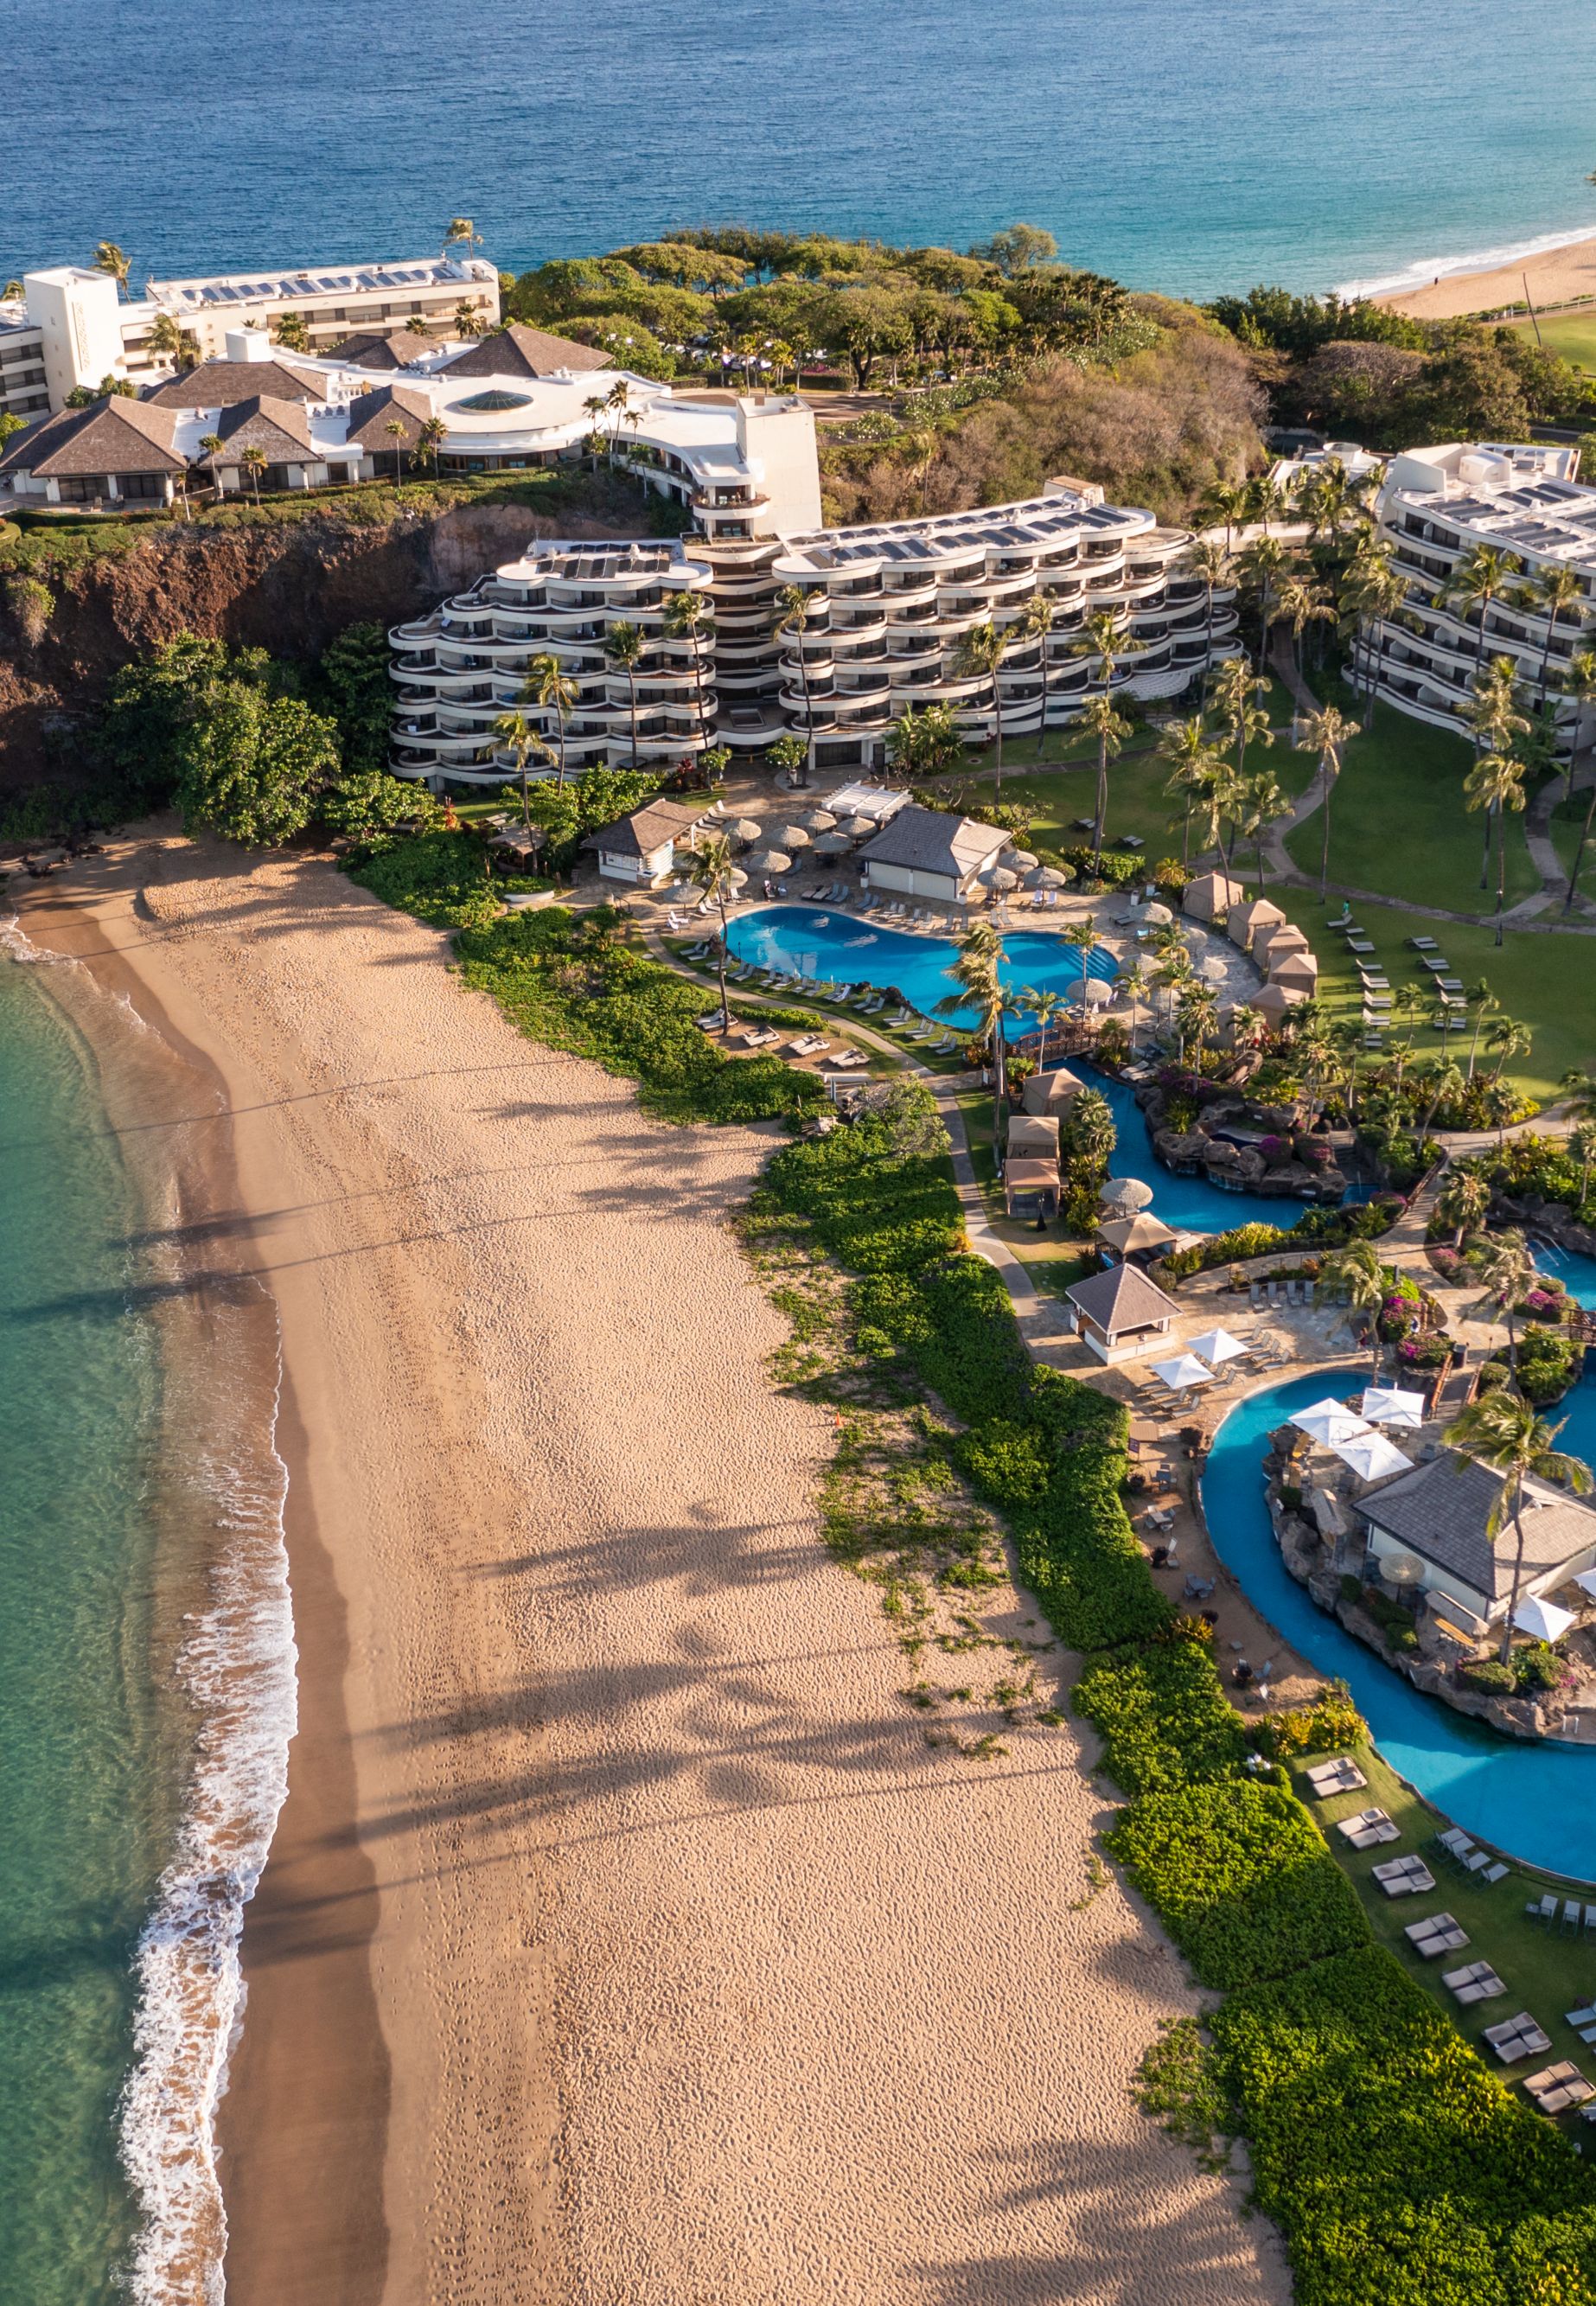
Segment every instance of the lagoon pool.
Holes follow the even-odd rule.
[[[1163,1222],[1183,1230],[1218,1234],[1250,1221],[1291,1227],[1310,1206],[1300,1199],[1270,1197],[1221,1189],[1204,1177],[1177,1175],[1164,1166],[1155,1155],[1147,1124],[1131,1084],[1105,1074],[1094,1074],[1094,1084],[1111,1104],[1119,1140],[1109,1166],[1112,1176],[1139,1178],[1153,1191],[1153,1210]]]
[[[842,912],[785,905],[738,917],[729,924],[728,946],[733,956],[764,967],[783,968],[824,980],[898,988],[909,1006],[931,1018],[938,1004],[957,989],[947,971],[958,953],[955,943],[877,926]],[[1016,989],[1031,986],[1072,997],[1081,977],[1081,954],[1057,934],[1023,930],[1005,935],[1003,982]],[[1089,975],[1106,981],[1117,973],[1113,954],[1101,947],[1090,955]],[[945,1021],[954,1029],[970,1030],[977,1022],[976,1012],[968,1009]]]
[[[1344,1370],[1322,1369],[1252,1395],[1236,1405],[1220,1426],[1201,1480],[1203,1506],[1215,1549],[1273,1627],[1321,1672],[1345,1680],[1386,1761],[1455,1823],[1513,1858],[1583,1882],[1596,1881],[1596,1749],[1509,1741],[1420,1693],[1319,1609],[1284,1568],[1269,1519],[1262,1466],[1265,1438],[1301,1405],[1362,1381],[1365,1370],[1351,1366]],[[1558,1414],[1570,1414],[1569,1446],[1574,1447],[1572,1394]],[[1585,1405],[1596,1423],[1595,1388]],[[1575,1392],[1586,1394],[1589,1378]]]

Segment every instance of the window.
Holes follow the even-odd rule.
[[[58,483],[59,499],[64,502],[92,502],[106,493],[105,475],[64,476]]]
[[[124,499],[164,500],[166,495],[165,477],[158,474],[126,474],[116,476],[119,492]]]

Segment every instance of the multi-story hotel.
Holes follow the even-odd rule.
[[[1454,443],[1398,454],[1391,460],[1379,497],[1378,524],[1396,569],[1407,582],[1407,601],[1401,619],[1370,625],[1357,639],[1354,669],[1393,706],[1440,726],[1455,727],[1471,702],[1481,665],[1503,655],[1513,660],[1531,695],[1538,695],[1544,678],[1565,738],[1573,739],[1579,713],[1558,692],[1574,653],[1591,645],[1590,623],[1596,611],[1596,490],[1577,482],[1578,449],[1566,446]],[[1488,605],[1458,598],[1453,590],[1460,567],[1481,546],[1519,564]],[[1536,579],[1559,567],[1573,569],[1579,581],[1578,597],[1555,613],[1533,594]]]
[[[149,335],[159,315],[167,313],[192,337],[201,360],[221,354],[228,330],[266,330],[290,312],[303,320],[312,354],[325,353],[357,329],[415,321],[448,326],[464,305],[487,328],[499,317],[499,276],[494,266],[480,258],[455,255],[392,263],[269,271],[147,282],[142,298],[124,302],[114,277],[101,270],[69,265],[36,270],[23,277],[21,297],[0,303],[0,411],[30,418],[60,409],[76,389],[96,389],[108,376],[141,385],[168,372],[171,364],[150,350]]]
[[[978,623],[1013,624],[1039,594],[1055,619],[1048,635],[1014,640],[997,675],[1005,735],[1037,734],[1045,712],[1050,727],[1077,715],[1104,671],[1085,639],[1087,619],[1099,608],[1122,611],[1130,636],[1111,686],[1146,699],[1178,695],[1210,659],[1233,648],[1235,599],[1181,571],[1189,534],[1158,525],[1148,513],[1107,507],[1094,485],[1057,481],[1042,497],[1007,507],[849,530],[784,527],[780,516],[798,490],[776,487],[763,459],[749,457],[741,474],[719,465],[712,485],[680,488],[707,526],[675,550],[549,545],[488,576],[432,615],[391,633],[399,701],[392,764],[400,774],[484,784],[503,782],[509,761],[494,745],[492,721],[519,702],[535,725],[541,715],[522,699],[527,665],[535,653],[557,655],[582,684],[582,705],[567,730],[571,764],[629,758],[632,738],[626,683],[605,667],[603,638],[617,622],[637,622],[646,634],[649,711],[639,725],[639,757],[676,758],[712,742],[753,750],[788,732],[804,739],[819,766],[875,766],[884,756],[888,730],[907,708],[950,704],[973,741],[990,738],[995,721],[991,679],[961,670],[960,646]],[[715,629],[691,679],[687,648],[662,637],[669,594],[687,588],[708,595]],[[802,599],[802,616],[777,617],[777,593],[791,586]],[[633,447],[624,460],[665,481]]]

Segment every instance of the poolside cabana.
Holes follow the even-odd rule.
[[[1310,952],[1310,941],[1302,931],[1291,923],[1284,921],[1256,931],[1252,941],[1251,956],[1260,969],[1268,973],[1291,952]]]
[[[1291,951],[1276,961],[1272,948],[1268,966],[1268,982],[1286,989],[1300,992],[1304,998],[1311,997],[1318,988],[1318,962],[1310,952]]]
[[[1006,1157],[1027,1156],[1058,1160],[1060,1120],[1056,1114],[1037,1115],[1023,1114],[1009,1117],[1006,1137]]]
[[[1025,1081],[1022,1091],[1022,1105],[1025,1115],[1061,1116],[1088,1084],[1066,1067],[1061,1066],[1044,1072],[1032,1073]]]
[[[1250,951],[1255,937],[1262,932],[1284,922],[1285,917],[1279,908],[1262,897],[1232,908],[1227,918],[1226,935],[1243,952]]]
[[[1183,910],[1189,916],[1199,920],[1211,922],[1227,914],[1233,905],[1239,905],[1245,901],[1245,886],[1218,873],[1208,873],[1197,876],[1188,886],[1183,896]]]
[[[1139,1211],[1131,1216],[1112,1219],[1099,1226],[1097,1239],[1100,1246],[1115,1253],[1121,1260],[1169,1247],[1177,1238],[1176,1231],[1148,1211]]]
[[[1110,1364],[1143,1357],[1166,1342],[1180,1308],[1136,1266],[1122,1262],[1071,1285],[1065,1293],[1072,1330],[1101,1362]]]
[[[1290,1009],[1307,997],[1302,989],[1270,980],[1260,987],[1245,1004],[1264,1017],[1269,1024],[1277,1027]]]
[[[1057,1213],[1061,1189],[1057,1160],[1037,1156],[1011,1157],[1005,1161],[1003,1177],[1007,1215],[1032,1214],[1030,1207],[1017,1210],[1017,1203],[1034,1205],[1038,1209],[1046,1203],[1048,1215]]]

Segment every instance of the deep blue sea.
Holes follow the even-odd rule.
[[[1596,228],[1596,197],[1583,178],[1596,162],[1596,10],[1579,0],[457,0],[446,10],[414,0],[213,0],[201,10],[165,0],[0,0],[5,91],[0,151],[0,278],[41,262],[87,259],[99,237],[115,237],[133,256],[135,284],[156,274],[423,253],[452,214],[471,213],[501,267],[619,244],[687,223],[737,218],[961,246],[1020,217],[1053,229],[1067,258],[1142,286],[1199,295],[1273,279],[1306,288],[1379,278]]]

